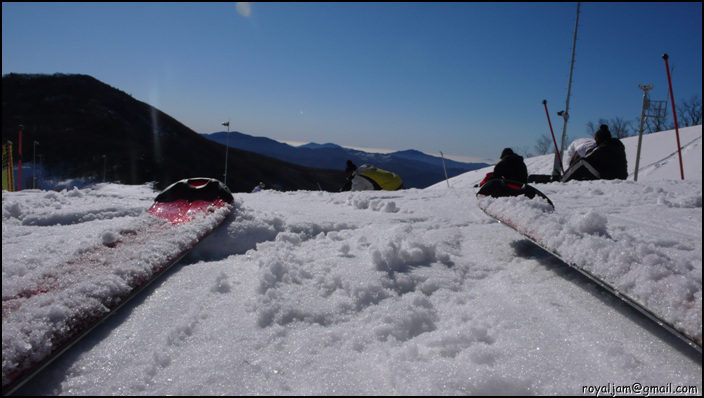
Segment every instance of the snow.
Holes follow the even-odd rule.
[[[702,315],[701,310],[701,239],[696,230],[688,231],[683,226],[691,224],[691,209],[701,209],[701,193],[696,191],[697,185],[692,185],[690,195],[671,195],[671,183],[652,182],[646,186],[630,182],[614,181],[612,183],[627,206],[616,210],[605,204],[604,183],[583,182],[545,187],[549,197],[559,197],[557,193],[564,190],[579,197],[580,201],[564,201],[556,212],[546,201],[540,198],[531,200],[526,197],[500,198],[479,198],[479,205],[489,214],[496,216],[553,253],[558,253],[562,259],[597,277],[608,286],[653,312],[665,322],[701,344]],[[658,214],[658,218],[667,221],[667,225],[644,223],[642,219],[650,214]],[[659,233],[641,234],[647,228]],[[671,230],[668,225],[681,226]]]
[[[646,389],[691,386],[702,394],[701,354],[510,229],[485,215],[478,207],[474,187],[491,168],[467,173],[426,189],[391,192],[264,192],[236,195],[235,208],[223,224],[171,270],[26,385],[17,394],[84,395],[466,395],[570,395],[614,391],[638,384]],[[681,182],[674,131],[644,136],[638,181],[632,181],[637,137],[625,139],[631,175],[628,181],[599,181],[539,185],[555,204],[555,219],[548,224],[564,232],[554,238],[576,244],[576,237],[589,237],[575,255],[605,259],[599,266],[685,324],[701,331],[702,209],[702,126],[680,129],[685,179]],[[120,231],[134,229],[156,194],[149,187],[100,184],[80,190],[2,192],[2,296],[32,284],[35,277],[79,254],[121,239]],[[530,173],[550,174],[552,156],[526,159]],[[6,367],[6,349],[17,349],[3,319],[3,374]],[[47,308],[63,308],[77,298],[67,294],[63,302],[46,303]],[[56,311],[32,322],[51,322]],[[38,325],[29,322],[18,326],[31,329]],[[619,244],[604,244],[608,237]]]

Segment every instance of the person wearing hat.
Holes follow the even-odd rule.
[[[618,139],[612,137],[607,125],[601,125],[599,129],[595,134],[594,139],[596,142],[596,146],[586,152],[586,156],[582,158],[571,166],[566,172],[560,181],[564,182],[572,180],[619,179],[625,180],[628,176],[627,165],[627,160],[623,143]]]
[[[527,168],[522,157],[513,152],[512,148],[505,148],[502,152],[500,160],[495,166],[490,179],[502,179],[515,181],[523,184],[527,183],[528,177]]]
[[[380,190],[395,191],[403,188],[403,181],[399,176],[391,172],[379,169],[373,166],[365,164],[358,168],[351,160],[347,160],[346,169],[345,173],[347,180],[346,184],[341,188],[341,192],[346,191]]]

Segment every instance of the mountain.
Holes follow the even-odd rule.
[[[332,143],[328,143],[322,144],[314,143],[310,143],[298,146],[298,148],[321,149],[319,148],[342,148],[342,147],[336,144]]]
[[[158,187],[163,187],[179,179],[199,176],[223,179],[226,147],[205,138],[163,112],[87,75],[45,75],[9,74],[2,77],[2,141],[12,141],[17,155],[19,126],[24,125],[21,152],[26,163],[31,160],[35,140],[43,169],[53,178],[86,178],[96,180],[102,179],[105,165],[107,180],[133,184],[155,181]],[[294,164],[242,150],[231,148],[228,155],[227,183],[231,190],[238,192],[249,192],[262,181],[270,185],[279,184],[284,190],[338,190],[345,180],[341,170],[321,170]],[[25,178],[23,186],[32,186]]]
[[[344,170],[346,160],[352,160],[358,167],[366,163],[398,174],[403,179],[405,188],[424,188],[446,179],[441,158],[425,154],[416,150],[407,150],[384,154],[372,153],[345,148],[333,143],[320,144],[312,143],[296,147],[264,137],[257,137],[237,132],[222,132],[210,133],[202,136],[219,143],[229,145],[230,147],[257,153],[307,167]],[[485,163],[465,163],[444,159],[448,177],[453,177],[463,173],[489,166]]]

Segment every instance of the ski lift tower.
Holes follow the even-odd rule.
[[[637,181],[638,177],[640,154],[641,153],[642,137],[644,129],[644,125],[647,118],[656,118],[663,119],[666,115],[667,101],[651,101],[648,92],[653,89],[653,85],[645,85],[641,84],[637,87],[644,91],[641,114],[638,144],[637,149],[635,170],[634,173],[634,181]]]
[[[565,109],[559,112],[557,115],[562,117],[564,121],[559,154],[556,153],[554,161],[553,176],[560,176],[561,165],[560,160],[563,154],[564,156],[567,124],[569,117],[569,105],[571,93],[571,88],[573,77],[573,73],[575,58],[575,53],[577,37],[577,33],[579,22],[580,7],[581,3],[577,2],[577,13],[573,41],[571,61],[567,94]]]

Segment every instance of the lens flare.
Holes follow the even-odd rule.
[[[249,2],[237,2],[236,5],[236,9],[237,11],[242,17],[247,18],[251,15],[251,6]]]

